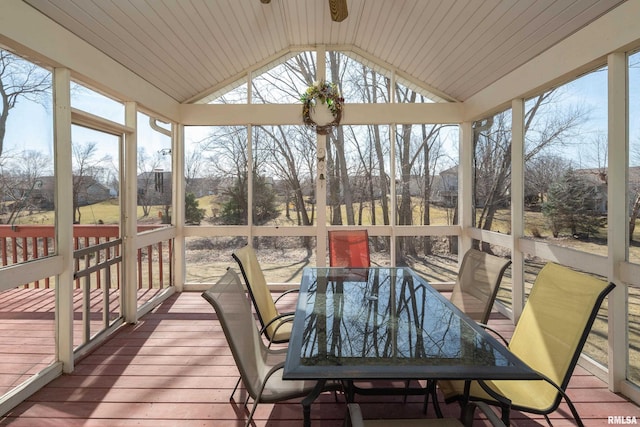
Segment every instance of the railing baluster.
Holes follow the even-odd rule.
[[[102,251],[98,250],[99,251],[96,251],[94,256],[95,260],[95,265],[96,265],[100,264],[101,256]],[[96,273],[96,285],[99,290],[102,286],[101,279],[101,275],[98,273]],[[100,238],[96,236],[94,243],[94,245],[99,245],[100,243]]]
[[[102,270],[104,276],[103,297],[103,328],[109,328],[110,312],[110,269],[112,267],[108,266]],[[101,274],[97,271],[98,276]]]
[[[12,256],[12,260],[14,264],[18,262],[18,245],[16,236],[11,238],[12,243],[12,247],[13,251]]]
[[[2,265],[4,266],[8,265],[7,250],[7,242],[6,237],[3,237],[0,241],[2,261]]]
[[[84,286],[82,290],[83,296],[83,312],[82,316],[83,320],[83,343],[86,343],[90,341],[90,335],[91,331],[90,324],[91,320],[90,299],[90,294],[91,282],[90,275],[84,276]]]
[[[138,279],[138,289],[142,289],[143,278],[142,273],[142,249],[138,249],[137,253],[138,253],[137,265]]]
[[[38,238],[34,236],[31,239],[32,253],[32,257],[33,259],[37,259],[39,257],[38,252]],[[36,280],[34,283],[36,289],[39,289],[39,280]]]
[[[153,280],[153,247],[154,246],[150,245],[147,247],[148,259],[148,274],[147,285],[147,289],[151,289],[154,287],[152,286]]]
[[[157,244],[159,257],[158,258],[159,284],[161,289],[164,288],[163,264],[163,246],[162,242],[158,242]]]
[[[43,256],[45,257],[49,256],[49,238],[45,236],[43,238],[42,236],[43,248]],[[45,281],[45,289],[49,289],[50,287],[50,278],[46,276]]]
[[[77,257],[74,261],[74,265],[75,271],[80,271],[80,261]],[[74,251],[80,250],[79,245],[79,238],[75,237],[74,238]],[[76,289],[80,289],[80,283],[79,279],[76,279],[75,284]]]

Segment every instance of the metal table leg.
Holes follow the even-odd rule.
[[[307,396],[302,400],[303,412],[303,427],[311,427],[311,419],[310,408],[311,404],[320,394],[325,388],[326,380],[322,379],[317,382],[315,386],[308,396]]]

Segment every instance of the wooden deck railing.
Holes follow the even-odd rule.
[[[55,252],[54,243],[54,225],[0,225],[0,258],[1,266],[6,266],[49,256]],[[99,264],[109,259],[119,257],[121,253],[121,242],[113,242],[119,239],[119,225],[74,225],[74,249],[79,256],[74,257],[76,274],[84,269],[90,268],[91,264]],[[137,258],[138,288],[155,289],[170,286],[172,274],[173,240],[165,241],[139,249]],[[32,288],[51,287],[52,278],[45,279],[24,285]],[[161,227],[156,225],[138,225],[138,232],[151,230]],[[100,249],[89,257],[83,249],[103,245]],[[101,277],[98,273],[95,278],[94,286],[98,288],[102,286]],[[120,287],[120,274],[115,274],[116,286]],[[80,288],[80,278],[76,278],[75,284],[76,288]],[[119,270],[120,261],[114,264]]]

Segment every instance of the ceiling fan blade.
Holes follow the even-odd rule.
[[[340,22],[347,18],[348,14],[347,5],[347,0],[329,0],[329,5],[330,9],[331,19],[336,22]]]

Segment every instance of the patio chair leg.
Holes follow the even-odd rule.
[[[245,427],[249,427],[252,421],[252,418],[254,414],[258,404],[259,400],[257,399],[255,399],[252,408],[246,422]]]
[[[241,377],[239,377],[232,392],[230,396],[230,400],[232,400],[234,399],[234,395],[241,381]]]
[[[584,427],[584,424],[575,407],[573,403],[569,398],[565,391],[563,393],[565,400],[565,401],[568,405],[573,415],[577,425],[580,427]]]
[[[510,407],[505,405],[501,405],[502,407],[502,414],[501,418],[504,424],[508,426],[510,425]]]

